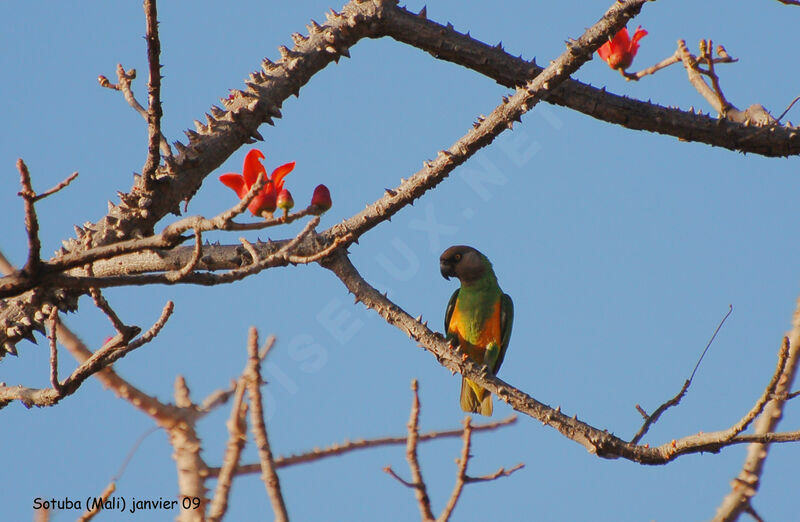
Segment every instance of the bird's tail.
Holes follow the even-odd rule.
[[[462,410],[467,412],[478,413],[485,416],[491,416],[493,412],[492,396],[490,392],[479,386],[470,379],[462,378],[462,382],[460,400]]]

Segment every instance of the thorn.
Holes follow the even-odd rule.
[[[392,197],[396,196],[397,194],[397,192],[391,189],[387,188],[384,189],[386,193],[387,194]]]
[[[427,6],[425,5],[419,12],[417,15],[418,17],[423,19],[427,19]]]

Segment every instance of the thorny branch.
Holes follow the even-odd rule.
[[[161,126],[162,110],[160,96],[161,75],[160,70],[160,41],[158,33],[157,6],[156,0],[144,0],[144,7],[146,22],[146,29],[147,51],[149,68],[148,91],[148,109],[147,113],[148,131],[148,149],[147,158],[142,173],[143,183],[145,190],[150,188],[160,161],[159,145],[161,137]]]
[[[309,26],[309,37],[297,37],[293,50],[282,47],[279,62],[264,61],[263,72],[253,73],[245,91],[235,91],[233,100],[224,100],[225,109],[213,106],[207,124],[195,123],[199,132],[189,131],[189,146],[177,144],[179,155],[173,158],[165,154],[165,164],[157,170],[156,179],[160,180],[159,190],[145,190],[139,177],[131,193],[121,195],[122,205],[112,205],[104,219],[79,230],[79,236],[87,235],[89,248],[105,245],[135,236],[135,232],[147,231],[168,212],[178,212],[179,204],[194,194],[204,178],[241,145],[261,138],[256,127],[281,115],[279,108],[284,98],[296,93],[317,72],[343,55],[362,38],[387,36],[427,51],[439,58],[471,68],[508,86],[521,85],[543,70],[535,65],[509,55],[499,46],[492,47],[427,19],[423,12],[418,15],[398,7],[394,1],[363,2],[354,0],[346,5],[341,13],[332,12],[324,26],[313,23]],[[771,125],[767,133],[731,122],[722,124],[716,119],[625,98],[568,79],[550,94],[548,101],[566,106],[594,117],[630,128],[671,134],[688,141],[699,141],[732,149],[768,155],[796,154],[800,149],[800,134],[792,128]],[[74,310],[80,289],[66,292],[50,291],[35,303],[27,294],[9,301],[7,308],[0,313],[0,345],[7,352],[22,338],[29,337],[32,326],[21,322],[23,318],[34,319],[40,302],[55,304],[62,310]],[[87,249],[82,243],[71,242],[63,254],[75,253]]]
[[[55,405],[63,398],[75,392],[86,379],[101,370],[109,366],[132,351],[149,342],[160,332],[173,311],[173,304],[170,300],[165,306],[160,317],[147,332],[133,341],[125,335],[119,334],[109,341],[82,364],[66,379],[61,383],[59,389],[33,389],[20,386],[0,386],[0,410],[14,400],[19,400],[27,407],[35,406],[42,407]]]
[[[366,282],[354,267],[345,253],[341,252],[328,260],[325,266],[334,272],[355,297],[356,302],[363,302],[366,307],[374,310],[388,322],[403,331],[436,357],[440,364],[453,372],[457,372],[475,382],[509,404],[512,408],[556,429],[568,438],[584,446],[589,452],[604,458],[622,458],[648,465],[664,464],[686,454],[709,452],[715,453],[729,445],[753,442],[784,442],[800,440],[800,431],[780,433],[738,434],[737,430],[747,417],[731,428],[715,432],[694,434],[654,447],[627,442],[604,430],[599,429],[562,413],[560,407],[551,408],[488,372],[488,368],[475,363],[458,349],[453,349],[441,334],[434,333]],[[800,337],[796,340],[790,337],[791,346],[800,345]],[[780,356],[778,370],[782,367]]]

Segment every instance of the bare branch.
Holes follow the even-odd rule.
[[[22,270],[23,274],[29,277],[37,274],[40,269],[41,262],[41,244],[38,236],[39,230],[39,226],[34,205],[36,198],[36,194],[32,187],[31,178],[27,166],[21,158],[17,160],[17,168],[20,174],[20,183],[23,189],[17,194],[22,197],[24,202],[25,224],[28,237],[28,258]]]
[[[180,269],[176,271],[172,271],[165,274],[165,277],[169,280],[173,282],[179,281],[190,274],[196,267],[202,255],[203,248],[202,247],[202,233],[200,229],[195,229],[195,243],[193,255],[189,262]]]
[[[136,78],[136,70],[132,69],[125,71],[121,64],[117,64],[116,72],[119,84],[112,84],[105,75],[98,75],[98,83],[103,87],[122,92],[125,99],[130,106],[148,122],[148,111],[137,101],[131,88],[132,80]],[[168,142],[162,133],[159,137],[161,154],[166,158],[172,158],[172,152]]]
[[[458,467],[456,480],[453,491],[445,507],[437,520],[439,522],[446,522],[449,520],[453,510],[463,490],[467,477],[466,473],[470,456],[472,426],[471,428],[471,418],[467,416],[464,420],[464,426],[462,439],[463,441],[461,456],[456,462]]]
[[[227,510],[229,493],[234,475],[233,471],[237,466],[246,441],[246,420],[247,404],[243,401],[246,385],[244,375],[238,383],[231,410],[230,416],[227,424],[229,436],[222,466],[218,477],[216,489],[209,509],[208,520],[215,522],[221,520]]]
[[[784,405],[789,391],[795,378],[800,360],[800,299],[798,299],[792,322],[792,328],[784,342],[782,352],[788,349],[788,357],[774,387],[771,398],[755,422],[752,435],[740,435],[736,438],[745,439],[749,437],[764,439],[749,446],[743,466],[739,474],[732,482],[731,490],[722,501],[713,519],[714,522],[728,522],[736,520],[758,491],[760,480],[769,450],[769,442],[776,442],[793,433],[779,434],[773,433],[781,419]]]
[[[88,505],[86,510],[77,520],[77,522],[87,522],[92,519],[103,509],[103,503],[113,494],[116,489],[116,485],[114,481],[111,481],[100,495],[100,502],[97,502],[90,510]]]
[[[675,53],[654,65],[634,73],[630,73],[626,71],[621,71],[624,77],[629,80],[637,81],[645,76],[654,74],[662,69],[681,62],[681,54],[677,49]],[[698,61],[705,64],[734,63],[739,61],[727,55],[714,58],[709,62],[705,57],[701,57]]]
[[[137,327],[130,327],[124,324],[113,309],[111,307],[107,300],[103,296],[99,289],[95,288],[90,288],[90,294],[95,304],[108,318],[118,333],[129,336],[131,338],[139,333],[138,332],[132,333],[132,328],[139,328]]]
[[[37,194],[34,198],[35,202],[45,198],[61,190],[70,184],[73,180],[77,178],[79,172],[73,172],[72,174],[62,181],[55,186],[40,194]]]
[[[429,497],[425,483],[422,476],[417,453],[417,447],[419,434],[418,425],[420,406],[418,392],[418,382],[414,378],[411,385],[413,396],[411,411],[408,426],[408,436],[406,448],[406,458],[408,462],[412,477],[412,484],[420,511],[421,519],[426,522],[434,520]]]
[[[50,332],[48,336],[50,349],[50,382],[53,389],[57,391],[61,388],[58,377],[58,363],[57,340],[57,332],[59,324],[58,313],[58,309],[53,307],[50,317]]]
[[[305,453],[275,458],[275,468],[280,468],[300,464],[312,462],[322,459],[347,453],[358,450],[390,445],[406,445],[409,437],[405,436],[388,437],[373,439],[363,439],[335,444],[322,449],[316,449]],[[428,432],[419,435],[418,442],[423,442],[443,438],[454,438],[463,436],[463,429],[439,431]],[[517,418],[514,414],[500,421],[477,425],[472,427],[472,431],[491,431],[515,423]],[[246,474],[259,473],[261,470],[260,463],[243,465],[236,469],[236,474]],[[209,477],[218,476],[219,468],[209,467],[208,472]]]
[[[692,382],[698,368],[722,326],[732,312],[732,305],[729,305],[729,310],[718,325],[715,331],[709,340],[697,362],[690,376],[684,383],[680,391],[672,398],[664,403],[655,410],[653,414],[648,416],[638,403],[636,407],[645,420],[642,426],[631,440],[631,444],[637,444],[650,428],[668,408],[678,405],[687,391]]]
[[[469,483],[492,481],[498,478],[508,476],[524,467],[524,463],[520,463],[507,470],[501,467],[499,470],[494,473],[488,475],[477,477],[466,477],[466,482]]]
[[[149,75],[148,86],[148,110],[147,114],[148,128],[148,154],[142,173],[142,178],[145,188],[151,188],[151,184],[154,180],[155,173],[160,161],[159,145],[161,136],[161,126],[162,110],[160,98],[160,86],[161,82],[160,67],[160,42],[158,32],[157,7],[156,0],[144,0],[144,8],[146,20],[146,36],[148,52]]]
[[[262,472],[262,479],[271,502],[276,522],[288,522],[288,514],[281,490],[279,478],[275,470],[275,464],[266,429],[260,387],[262,383],[261,370],[261,356],[258,350],[258,336],[256,328],[251,328],[249,333],[248,346],[248,362],[243,377],[246,385],[251,406],[251,423],[255,442],[258,449]],[[274,337],[270,337],[262,351],[264,358],[275,343]]]
[[[776,121],[780,122],[783,118],[791,109],[795,104],[798,101],[800,101],[800,96],[796,96],[790,103],[787,107],[780,115],[776,120]]]
[[[85,380],[99,371],[109,366],[132,351],[153,339],[160,332],[173,310],[174,305],[170,300],[164,308],[160,317],[150,329],[140,337],[130,342],[130,338],[122,334],[118,334],[76,369],[67,379],[62,382],[59,390],[49,389],[32,389],[19,386],[0,386],[0,408],[4,407],[13,400],[20,400],[26,407],[37,406],[52,406],[65,397],[75,392]],[[131,327],[131,332],[138,332],[138,327]]]

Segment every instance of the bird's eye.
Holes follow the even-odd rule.
[[[459,253],[454,256],[455,261],[460,261],[462,257],[463,256]]]

